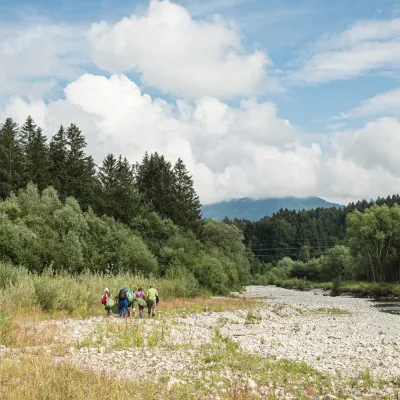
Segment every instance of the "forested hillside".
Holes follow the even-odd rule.
[[[201,217],[199,198],[193,188],[193,182],[181,159],[173,166],[160,154],[145,154],[141,161],[132,166],[124,156],[109,154],[100,166],[96,166],[91,156],[87,154],[85,137],[78,127],[72,123],[68,128],[61,127],[49,142],[29,116],[24,125],[19,126],[9,118],[0,127],[0,240],[0,260],[9,261],[39,273],[50,267],[54,271],[65,271],[76,274],[86,270],[111,274],[129,272],[151,277],[183,276],[216,293],[222,293],[249,281],[249,260],[239,228],[217,221],[204,222]]]
[[[314,210],[295,212],[297,211],[282,210],[270,217],[265,217],[258,221],[224,219],[226,223],[236,226],[244,233],[244,242],[252,251],[255,258],[251,263],[251,272],[256,282],[274,283],[278,280],[293,278],[304,278],[320,281],[330,281],[338,278],[387,282],[396,282],[400,280],[400,206],[400,195],[394,195],[368,202],[364,200],[341,208],[318,208]]]
[[[299,211],[283,209],[256,222],[240,219],[219,221],[202,219],[200,201],[193,187],[193,181],[181,159],[174,166],[160,154],[145,154],[142,160],[133,165],[121,155],[107,154],[101,165],[96,166],[91,156],[87,154],[85,136],[74,123],[65,129],[62,125],[49,142],[29,116],[21,127],[8,118],[0,128],[0,260],[23,266],[31,272],[62,271],[77,275],[86,271],[104,274],[130,273],[147,277],[184,277],[189,284],[217,293],[225,293],[249,282],[271,283],[290,278],[305,278],[314,280],[357,279],[385,282],[400,280],[400,202],[400,195],[374,201],[363,201],[343,207],[321,208]]]
[[[341,205],[328,202],[320,198],[316,197],[299,198],[291,197],[285,197],[281,198],[273,198],[257,199],[243,198],[223,201],[214,204],[202,205],[202,213],[204,218],[211,218],[221,220],[226,217],[230,219],[243,219],[253,221],[257,221],[266,216],[270,216],[282,209],[293,210],[297,211],[314,209],[319,208],[341,207]]]

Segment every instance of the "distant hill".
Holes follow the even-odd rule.
[[[256,200],[248,198],[244,198],[228,200],[203,206],[202,207],[203,218],[211,218],[221,220],[227,217],[230,219],[238,218],[239,219],[246,219],[254,221],[258,221],[265,216],[270,216],[281,209],[298,210],[308,210],[320,207],[324,208],[337,207],[337,208],[342,207],[341,205],[328,202],[318,197],[298,198],[290,197],[286,197],[282,198],[269,198]]]

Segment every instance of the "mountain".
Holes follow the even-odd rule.
[[[342,207],[341,205],[329,202],[317,197],[298,198],[290,197],[285,197],[283,198],[269,198],[256,200],[248,198],[244,198],[228,200],[212,204],[202,206],[202,213],[204,218],[211,218],[221,220],[227,217],[230,219],[238,218],[239,219],[246,219],[254,221],[258,221],[265,216],[270,216],[281,209],[298,210],[307,210],[314,209],[319,207],[324,208],[336,207],[338,208]]]

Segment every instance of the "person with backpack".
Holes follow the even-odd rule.
[[[143,311],[146,306],[147,308],[147,303],[145,299],[145,293],[144,293],[142,288],[140,287],[139,286],[137,293],[136,291],[136,296],[138,304],[139,310],[139,317],[142,318],[143,318]]]
[[[150,287],[147,292],[147,299],[148,317],[149,315],[149,318],[151,313],[153,318],[155,315],[156,303],[157,305],[159,301],[159,297],[158,292],[154,287],[154,284],[151,284]]]
[[[125,317],[128,312],[128,289],[125,287],[121,289],[118,296],[119,308],[120,313],[120,317]]]
[[[112,312],[112,307],[114,304],[114,300],[113,302],[112,296],[108,288],[105,288],[104,293],[104,294],[101,301],[104,306],[106,311],[107,311],[107,316],[110,316]]]
[[[132,311],[132,315],[134,318],[135,310],[135,296],[133,288],[134,288],[134,285],[131,285],[132,289],[127,290],[128,309],[128,317],[132,316],[131,315],[131,309]]]

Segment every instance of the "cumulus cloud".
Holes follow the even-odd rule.
[[[316,84],[341,79],[350,79],[373,71],[382,70],[389,71],[398,69],[400,65],[400,18],[383,21],[364,21],[358,22],[338,35],[328,36],[316,43],[309,55],[301,60],[299,68],[294,70],[286,79],[291,83]]]
[[[137,84],[124,75],[113,75],[109,78],[97,75],[85,74],[64,89],[65,98],[48,103],[39,100],[28,102],[16,97],[0,112],[0,119],[11,116],[21,123],[30,113],[49,136],[53,135],[61,124],[75,123],[84,131],[90,150],[98,163],[109,152],[126,155],[132,162],[140,161],[145,151],[160,152],[173,162],[181,156],[193,175],[196,188],[204,204],[235,197],[248,196],[256,198],[282,196],[301,196],[318,195],[330,199],[373,198],[397,191],[400,186],[400,162],[396,152],[400,145],[400,120],[395,118],[382,118],[368,123],[360,129],[330,134],[330,147],[325,150],[316,142],[307,145],[303,135],[287,121],[279,117],[275,105],[269,102],[258,102],[254,100],[243,100],[238,107],[232,107],[212,96],[206,96],[192,102],[182,100],[172,103],[142,93]]]
[[[188,98],[195,99],[205,95],[212,95],[222,99],[226,99],[238,96],[246,96],[260,93],[263,89],[280,90],[277,80],[268,77],[266,67],[271,66],[272,62],[264,51],[245,52],[240,36],[233,26],[216,17],[211,22],[203,20],[194,20],[185,8],[169,1],[152,0],[146,14],[142,16],[135,15],[123,19],[114,25],[104,22],[93,24],[87,37],[91,46],[93,60],[100,67],[113,73],[140,72],[142,82],[163,91]]]
[[[49,92],[57,83],[57,79],[76,78],[79,74],[79,63],[84,61],[81,31],[66,25],[39,24],[25,27],[10,25],[3,25],[0,29],[0,96],[17,95],[36,97],[41,97],[43,93]]]
[[[391,115],[400,115],[400,89],[395,89],[379,94],[373,97],[363,101],[360,105],[335,118],[337,119],[352,119],[368,117],[382,115],[388,116]]]
[[[132,162],[140,160],[145,151],[158,151],[174,162],[179,157],[183,158],[194,177],[196,187],[204,203],[240,196],[262,197],[266,195],[275,196],[296,194],[301,195],[316,193],[318,169],[321,153],[319,145],[301,146],[298,133],[288,122],[278,117],[276,108],[271,102],[259,103],[254,100],[243,101],[238,108],[230,107],[214,97],[204,97],[193,103],[181,101],[177,104],[169,104],[160,99],[153,99],[146,94],[142,94],[138,86],[124,75],[114,75],[109,78],[87,74],[65,87],[65,99],[46,104],[41,101],[26,102],[19,98],[14,98],[0,115],[1,117],[10,116],[21,122],[31,113],[49,136],[55,133],[60,125],[75,122],[81,127],[88,139],[90,150],[99,162],[108,152],[120,153],[127,156]]]

